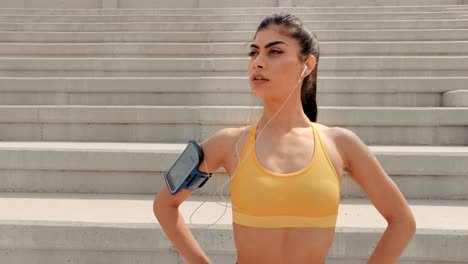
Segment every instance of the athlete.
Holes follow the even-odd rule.
[[[263,114],[255,124],[237,128],[226,128],[220,130],[200,144],[204,154],[204,160],[197,169],[203,172],[213,172],[222,166],[230,176],[234,239],[237,252],[237,264],[299,264],[324,263],[333,241],[340,198],[341,183],[344,170],[363,189],[374,206],[388,222],[388,226],[366,263],[395,263],[415,233],[416,228],[415,219],[404,197],[392,179],[386,174],[376,158],[355,133],[345,128],[328,126],[317,123],[316,85],[319,55],[319,47],[316,35],[310,32],[296,16],[286,13],[267,16],[259,25],[250,47],[248,69],[250,86],[255,97],[263,99]],[[191,264],[212,263],[195,239],[178,211],[178,207],[194,190],[183,189],[175,195],[170,194],[164,185],[155,197],[154,212],[165,232],[181,255]]]

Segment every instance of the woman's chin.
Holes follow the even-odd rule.
[[[256,98],[263,99],[265,98],[265,93],[263,91],[259,91],[256,89],[252,89],[253,93],[253,94]]]

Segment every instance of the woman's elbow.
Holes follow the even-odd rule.
[[[413,214],[412,213],[402,217],[394,218],[392,219],[394,220],[387,222],[390,224],[395,224],[405,229],[408,234],[414,234],[416,231],[417,227],[416,220]]]
[[[159,216],[161,212],[162,212],[164,208],[169,206],[168,204],[164,202],[165,201],[161,199],[161,192],[158,192],[155,197],[153,203],[153,212],[156,218],[158,218],[158,214]]]

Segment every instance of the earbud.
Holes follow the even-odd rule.
[[[306,66],[308,65],[304,65],[304,68],[302,72],[301,77],[303,76],[308,67]]]

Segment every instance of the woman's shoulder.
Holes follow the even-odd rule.
[[[332,127],[317,123],[314,123],[318,130],[322,140],[327,147],[329,152],[334,152],[339,155],[342,165],[345,170],[347,167],[348,157],[352,156],[356,145],[365,145],[364,143],[355,132],[349,129],[341,127]]]
[[[334,143],[339,144],[341,139],[342,141],[343,137],[348,137],[350,133],[354,133],[352,131],[346,128],[335,126],[329,126],[322,124],[314,122],[313,123],[313,124],[317,129],[322,137],[326,137],[334,141]]]
[[[346,128],[335,126],[329,126],[322,124],[314,123],[320,136],[321,141],[323,146],[326,150],[338,174],[341,175],[341,170],[346,170],[347,164],[347,158],[346,145],[347,139],[352,131]]]
[[[322,124],[315,122],[311,122],[317,129],[320,134],[321,137],[326,137],[334,141],[343,133],[343,129],[345,128],[339,127],[333,127]]]
[[[252,125],[248,125],[240,127],[231,127],[223,128],[217,131],[205,140],[200,144],[204,151],[208,152],[212,155],[215,155],[224,160],[230,158],[228,154],[235,150],[236,145],[242,145],[242,142],[245,142],[246,137]]]
[[[219,130],[203,142],[201,144],[204,151],[210,156],[213,163],[212,168],[217,168],[220,166],[224,167],[229,173],[232,169],[231,165],[237,158],[236,153],[240,153],[247,137],[248,132],[252,125],[248,125],[240,127],[229,127],[223,128]]]
[[[217,131],[212,137],[217,139],[216,140],[221,144],[232,144],[233,142],[237,142],[242,137],[246,134],[248,134],[252,125],[245,125],[247,126],[237,127],[231,127],[223,128]]]

